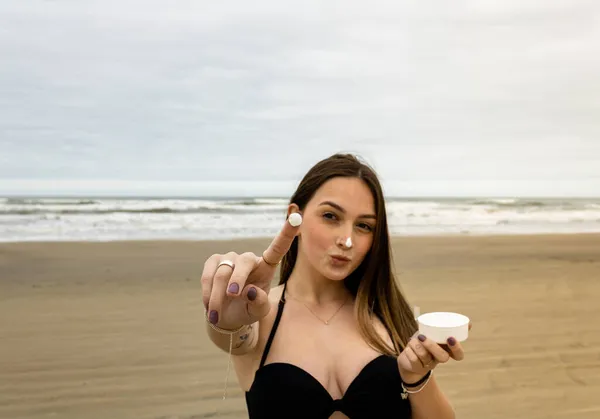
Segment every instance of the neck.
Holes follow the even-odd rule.
[[[313,268],[299,251],[294,268],[287,282],[287,291],[294,298],[303,302],[314,305],[326,305],[334,301],[338,302],[348,297],[349,293],[342,280],[332,280],[325,277]]]

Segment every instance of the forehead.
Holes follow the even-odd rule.
[[[375,202],[371,191],[365,182],[357,178],[338,177],[329,180],[322,185],[317,191],[309,203],[310,206],[317,206],[324,201],[331,201],[343,207],[349,214],[375,214]]]

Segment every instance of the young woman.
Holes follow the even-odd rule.
[[[209,336],[218,347],[231,354],[239,382],[245,392],[249,418],[256,418],[454,418],[454,411],[431,373],[438,365],[451,359],[462,360],[464,355],[460,343],[451,337],[446,345],[439,345],[416,332],[418,328],[411,308],[401,293],[393,273],[385,204],[381,186],[374,171],[352,155],[337,154],[317,163],[305,176],[290,200],[287,219],[281,231],[262,255],[229,253],[212,255],[205,263],[201,281]],[[281,264],[279,286],[271,285],[278,264]]]

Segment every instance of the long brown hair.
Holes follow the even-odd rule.
[[[368,185],[374,198],[377,221],[375,226],[372,246],[359,267],[344,279],[345,286],[356,299],[355,307],[361,333],[369,345],[379,352],[398,356],[417,329],[417,325],[411,308],[402,293],[392,270],[392,256],[385,204],[382,188],[375,172],[368,164],[360,161],[358,157],[350,154],[335,154],[319,162],[310,169],[301,181],[289,202],[298,205],[301,212],[322,184],[335,177],[353,177],[361,179]],[[279,284],[285,283],[289,278],[295,265],[298,251],[298,238],[296,237],[290,250],[282,260]],[[389,347],[376,331],[372,322],[372,315],[377,316],[383,324],[391,337],[393,348]]]

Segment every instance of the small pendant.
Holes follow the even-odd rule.
[[[404,390],[401,394],[401,398],[404,400],[406,400],[408,397],[408,395]]]

